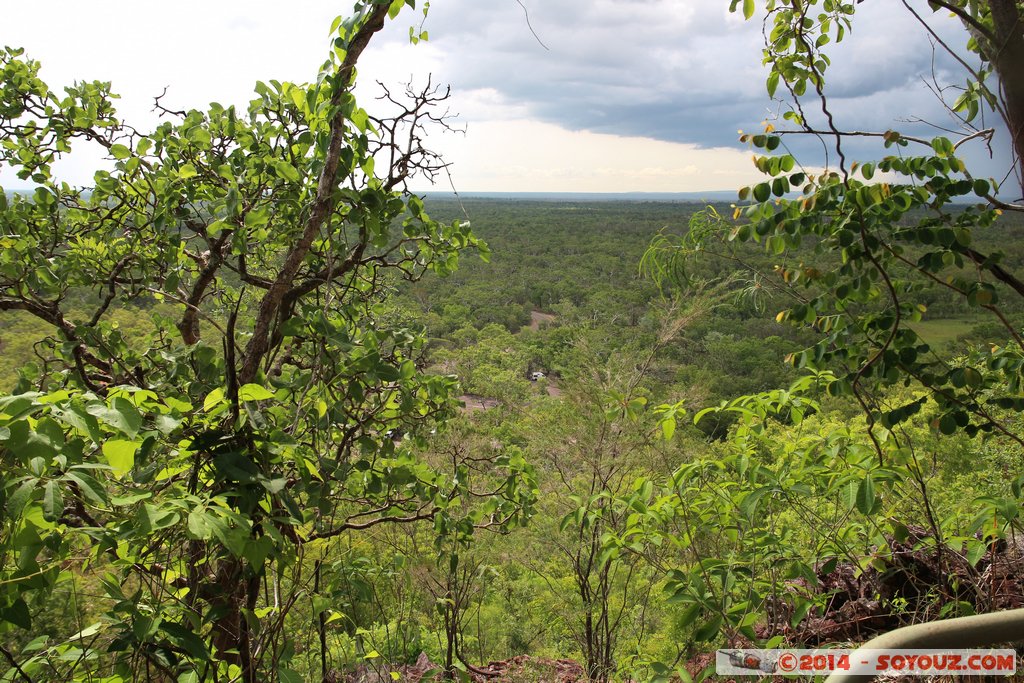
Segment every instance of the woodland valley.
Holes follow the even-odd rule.
[[[988,613],[1024,615],[1024,422],[1024,205],[1024,73],[1024,4],[1010,0],[932,0],[918,9],[946,13],[963,34],[966,85],[936,90],[956,128],[874,132],[842,127],[829,95],[831,45],[849,38],[858,4],[821,0],[731,0],[731,12],[764,15],[766,91],[789,107],[760,132],[740,134],[763,178],[724,203],[419,196],[409,183],[445,178],[449,166],[427,147],[428,130],[445,127],[446,89],[385,90],[380,110],[362,108],[353,94],[357,60],[385,24],[413,15],[412,43],[428,40],[415,0],[360,0],[332,25],[327,60],[312,83],[259,82],[247,108],[213,102],[203,110],[156,109],[163,122],[145,133],[120,120],[111,83],[85,80],[55,92],[40,78],[40,64],[12,46],[0,50],[0,160],[26,189],[0,191],[0,679],[5,683],[377,683],[381,681],[679,682],[716,679],[716,649],[853,646],[900,627]],[[103,149],[107,163],[84,188],[60,180],[53,165],[83,141]],[[1004,144],[1013,162],[1000,181],[970,169],[962,146]],[[790,135],[814,136],[829,156],[802,163]],[[1000,630],[986,645],[1021,647],[1019,630]]]
[[[511,671],[511,681],[583,676],[587,647],[604,646],[610,668],[649,678],[662,661],[699,676],[715,647],[784,638],[807,644],[854,642],[885,629],[924,618],[1020,604],[1024,591],[1016,568],[998,574],[999,551],[981,533],[990,521],[964,500],[1006,505],[1018,492],[1022,449],[1005,439],[946,434],[927,410],[902,427],[914,434],[920,481],[878,463],[863,441],[864,418],[851,397],[805,396],[807,371],[793,366],[793,354],[817,342],[816,330],[775,320],[784,292],[757,283],[749,272],[771,273],[782,261],[755,244],[725,258],[702,257],[685,292],[659,286],[640,266],[652,241],[731,210],[729,205],[659,202],[574,202],[472,199],[427,201],[427,210],[442,221],[468,218],[490,249],[489,261],[467,257],[451,276],[395,285],[375,314],[392,326],[426,329],[427,337],[419,362],[427,372],[459,377],[461,406],[442,430],[388,429],[394,445],[458,476],[493,477],[468,463],[520,458],[531,490],[515,525],[491,531],[485,498],[472,540],[438,548],[432,523],[381,526],[324,543],[313,560],[333,584],[329,596],[299,595],[289,610],[295,671],[316,671],[319,653],[305,640],[316,637],[317,610],[322,610],[330,671],[424,673],[414,662],[445,663],[449,638],[459,647],[453,663],[464,672],[496,660]],[[5,648],[61,643],[102,617],[113,596],[127,595],[102,557],[61,576],[47,595],[28,602],[32,628],[7,631]],[[917,294],[929,315],[911,326],[926,344],[960,355],[975,345],[1003,343],[1004,332],[971,307],[927,289]],[[16,394],[31,388],[52,351],[35,319],[24,313],[7,313],[0,334],[5,361],[2,382]],[[700,523],[701,531],[645,529],[680,468],[689,468],[701,495],[677,524]],[[744,592],[713,606],[691,591],[693,578],[672,567],[716,562],[738,573]],[[148,338],[165,303],[153,298],[111,312],[109,325],[126,340]],[[956,588],[936,582],[929,515],[939,520],[965,571]],[[1012,235],[1024,226],[1010,218],[984,238],[1007,248],[1004,263],[1018,266],[1024,257]],[[754,431],[742,402],[751,395],[777,400]],[[786,601],[786,617],[764,622],[749,595]],[[834,470],[828,457],[842,447],[850,469]],[[912,386],[893,391],[892,405],[918,395]],[[764,468],[750,489],[739,484],[752,467]],[[656,406],[673,406],[672,428]],[[1020,321],[1024,310],[1010,309],[1005,314]],[[789,257],[811,260],[812,248]],[[97,303],[83,291],[83,310]]]

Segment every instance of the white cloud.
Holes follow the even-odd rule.
[[[729,189],[758,180],[759,174],[753,166],[748,152],[728,148],[704,149],[688,144],[667,142],[648,138],[619,136],[581,131],[570,131],[556,125],[520,119],[471,123],[465,137],[445,139],[442,147],[446,157],[453,162],[452,177],[455,189],[460,191],[635,192],[693,192]]]
[[[745,22],[727,11],[728,0],[525,0],[533,28],[548,50],[533,35],[516,0],[435,0],[425,26],[431,42],[408,46],[408,27],[422,16],[409,10],[375,39],[360,65],[360,98],[370,107],[376,79],[393,84],[426,78],[453,83],[452,108],[471,129],[462,144],[444,136],[433,142],[458,154],[460,186],[476,189],[503,177],[521,188],[532,176],[539,184],[559,167],[558,183],[573,181],[597,188],[596,168],[619,169],[623,155],[644,153],[657,160],[668,154],[670,143],[617,146],[622,138],[659,140],[711,148],[736,147],[736,129],[753,130],[774,106],[765,96],[759,21]],[[43,77],[55,86],[77,79],[110,80],[123,97],[118,106],[125,118],[143,129],[153,124],[152,98],[169,85],[167,103],[175,108],[205,107],[209,101],[245,105],[257,80],[311,81],[327,53],[329,21],[346,8],[328,0],[308,0],[288,7],[266,0],[240,2],[185,0],[175,3],[52,0],[44,6],[53,21],[41,19],[39,5],[8,3],[0,29],[0,43],[27,47],[29,55],[44,61]],[[902,125],[898,118],[912,116],[940,120],[943,112],[918,79],[931,70],[932,52],[924,34],[897,2],[858,3],[855,31],[835,50],[829,85],[841,126],[885,128]],[[628,173],[604,173],[605,190],[616,190],[612,183],[678,182],[683,192],[698,175],[727,189],[735,172],[717,167],[733,157],[719,152],[692,158],[689,162],[636,162]],[[93,154],[86,161],[70,160],[62,166],[74,182],[88,182],[96,160]],[[498,150],[516,156],[523,177],[491,168]],[[924,12],[954,45],[964,36],[956,22]],[[616,163],[571,161],[588,158],[581,141],[591,146],[610,145],[602,154]],[[540,147],[536,139],[510,136],[538,135],[550,148],[528,156],[520,151]],[[0,183],[11,186],[11,174],[0,170]],[[706,169],[703,173],[681,173],[686,165]],[[999,173],[996,163],[981,175]],[[940,72],[949,66],[940,58],[936,63]],[[800,153],[818,153],[808,145]],[[511,121],[537,124],[509,126]]]

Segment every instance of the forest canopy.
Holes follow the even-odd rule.
[[[1019,69],[1024,53],[1024,4],[1007,0],[900,3],[928,30],[924,12],[948,14],[963,26],[963,46],[946,46],[965,69],[966,85],[939,91],[958,126],[931,138],[895,130],[866,131],[831,104],[831,46],[856,36],[858,3],[806,0],[731,1],[731,10],[765,20],[766,94],[785,103],[780,119],[742,136],[765,180],[740,189],[736,204],[439,199],[416,196],[409,183],[446,175],[446,162],[429,148],[431,132],[446,129],[447,88],[385,88],[381,108],[359,106],[353,93],[359,59],[388,21],[410,21],[417,42],[426,8],[410,0],[362,0],[333,23],[323,63],[309,83],[260,82],[249,105],[175,111],[157,99],[161,123],[145,132],[118,117],[113,84],[81,81],[57,93],[40,78],[41,65],[16,47],[0,52],[0,159],[35,190],[0,194],[0,349],[9,363],[0,380],[0,681],[197,681],[500,680],[692,680],[712,676],[716,648],[806,646],[858,642],[901,625],[1024,606],[1019,550],[1024,352],[1020,233],[1024,112]],[[1004,181],[975,177],[961,150],[999,139],[982,114],[1002,120],[1015,160]],[[103,147],[111,164],[85,189],[60,181],[53,164],[85,143]],[[786,142],[804,135],[823,141],[830,161],[798,158]]]

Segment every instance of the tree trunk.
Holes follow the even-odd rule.
[[[242,670],[242,682],[247,683],[256,683],[255,672],[252,666],[248,627],[241,610],[249,601],[248,583],[244,579],[244,566],[240,560],[233,558],[219,562],[213,589],[216,593],[209,598],[210,611],[217,615],[213,627],[212,640],[219,660],[238,665]]]
[[[996,44],[991,46],[988,56],[998,75],[1006,114],[1006,121],[1012,140],[1015,155],[1017,179],[1020,186],[1020,198],[1024,200],[1024,4],[1016,0],[990,0],[990,7]]]

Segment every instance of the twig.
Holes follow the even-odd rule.
[[[521,0],[516,0],[517,4],[523,9],[524,14],[527,25],[531,33],[539,44],[546,50],[550,52],[550,48],[547,47],[539,37],[532,26],[527,8]]]
[[[2,653],[4,657],[25,681],[29,683],[34,683],[33,679],[26,673],[8,650],[0,645],[0,653]]]

